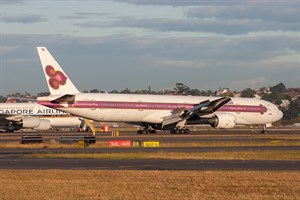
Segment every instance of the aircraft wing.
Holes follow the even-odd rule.
[[[22,116],[20,115],[5,114],[1,113],[0,116],[0,129],[3,130],[7,130],[7,126],[8,127],[10,123],[18,123],[22,120]]]
[[[173,124],[187,120],[193,116],[196,115],[201,116],[213,113],[217,111],[220,108],[231,100],[231,99],[227,97],[223,97],[212,101],[206,100],[197,104],[192,108],[188,110],[183,109],[179,109],[173,110],[172,114],[168,116],[164,117],[162,124],[162,128],[163,127],[167,125]]]

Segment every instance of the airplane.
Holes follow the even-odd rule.
[[[262,126],[261,133],[266,133],[266,127],[272,123],[281,119],[283,114],[276,105],[266,101],[250,98],[207,97],[201,96],[178,96],[156,95],[115,94],[103,93],[81,93],[75,86],[51,54],[46,47],[37,47],[37,49],[49,90],[51,95],[46,97],[38,97],[38,103],[45,106],[63,111],[79,116],[97,121],[108,122],[124,122],[137,125],[141,127],[137,132],[138,134],[147,133],[154,133],[158,130],[170,130],[170,133],[189,133],[189,129],[183,128],[187,125],[207,124],[215,128],[221,128],[223,129],[232,128],[237,125],[258,125]]]
[[[51,128],[60,128],[75,127],[84,126],[84,121],[79,117],[73,116],[68,113],[58,110],[49,108],[41,105],[37,103],[0,103],[0,130],[3,130],[7,132],[12,132],[16,130],[24,129],[29,128],[27,129],[42,130],[47,130]]]

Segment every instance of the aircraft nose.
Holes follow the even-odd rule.
[[[280,110],[278,110],[277,114],[278,120],[282,119],[283,115],[283,112]]]

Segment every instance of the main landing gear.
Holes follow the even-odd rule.
[[[188,129],[179,129],[177,128],[169,131],[171,132],[169,133],[174,134],[189,134],[190,132],[190,130]]]
[[[147,127],[149,128],[145,128],[137,130],[137,134],[155,134],[156,132],[156,130],[151,127]]]
[[[156,129],[155,129],[150,126],[142,128],[138,130],[137,129],[137,134],[154,134],[156,133]],[[190,132],[190,130],[188,129],[174,128],[176,129],[171,129],[170,132],[172,134],[189,134]]]

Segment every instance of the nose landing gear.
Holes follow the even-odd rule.
[[[262,128],[261,132],[262,134],[266,134],[267,132],[267,128],[265,124],[261,126],[263,127]]]

